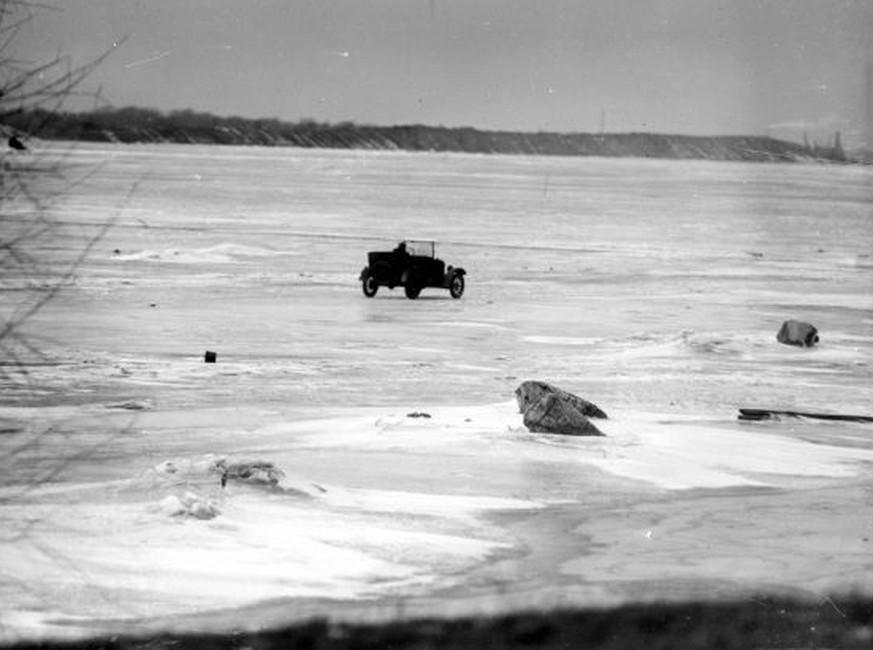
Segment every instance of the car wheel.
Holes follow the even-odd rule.
[[[404,287],[406,297],[409,299],[416,299],[419,295],[421,291],[421,287],[407,281],[407,283]]]
[[[464,276],[458,273],[453,276],[450,286],[450,295],[455,299],[459,299],[463,295],[465,287],[465,283]]]
[[[362,280],[362,288],[363,292],[366,297],[371,298],[375,296],[378,290],[378,284],[375,277],[372,273],[368,273]]]

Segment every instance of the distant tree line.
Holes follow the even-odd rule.
[[[139,142],[279,146],[318,148],[380,149],[484,153],[583,156],[634,157],[758,161],[791,161],[815,159],[842,162],[847,160],[837,137],[833,147],[815,147],[760,136],[694,136],[641,133],[606,134],[490,131],[422,125],[388,126],[359,125],[349,122],[330,124],[308,119],[292,123],[273,118],[259,119],[217,116],[209,113],[181,110],[165,113],[151,108],[126,107],[101,109],[88,112],[41,112],[39,108],[2,116],[8,126],[27,132],[28,124],[41,124],[40,136],[45,139],[132,143]]]

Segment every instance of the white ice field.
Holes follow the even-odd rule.
[[[64,192],[50,203],[51,231],[32,242],[36,266],[4,278],[3,317],[34,304],[103,227],[108,226],[63,291],[25,322],[22,332],[40,355],[21,349],[25,373],[7,367],[0,400],[0,641],[123,631],[249,628],[320,616],[379,618],[693,598],[728,598],[766,591],[810,596],[873,590],[873,425],[809,420],[737,422],[739,406],[873,415],[873,169],[852,167],[221,147],[55,144],[19,166],[60,158],[65,174],[50,183]],[[415,302],[385,289],[367,300],[357,280],[368,250],[389,249],[404,238],[437,240],[437,256],[468,271],[464,298],[429,288]],[[610,415],[601,438],[566,438],[526,432],[512,392],[525,379],[544,379],[594,402]],[[286,473],[278,488],[221,483],[209,468],[218,458],[268,460]],[[775,333],[789,317],[816,324],[822,343],[811,350],[779,345]],[[186,500],[210,504],[219,514],[207,520],[184,515],[172,506]],[[10,227],[25,218],[8,205]],[[217,351],[217,364],[203,363],[205,350]]]

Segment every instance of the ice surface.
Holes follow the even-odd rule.
[[[0,428],[0,640],[195,625],[224,629],[287,621],[292,611],[339,616],[378,612],[464,613],[522,607],[720,596],[771,589],[817,594],[850,589],[873,591],[871,485],[873,434],[869,425],[798,420],[737,422],[738,406],[863,414],[873,413],[873,220],[873,171],[858,167],[323,151],[235,147],[79,145],[61,153],[72,175],[90,171],[53,210],[56,236],[35,245],[41,276],[8,278],[21,300],[0,303],[4,314],[27,303],[73,262],[89,236],[109,220],[113,224],[61,294],[24,325],[40,355],[3,379]],[[369,301],[357,280],[368,250],[387,250],[406,238],[437,240],[437,257],[467,269],[467,291],[461,301],[430,288],[416,302],[383,288]],[[526,431],[512,393],[525,378],[549,381],[600,405],[612,417],[599,425],[606,438],[561,438]],[[263,459],[286,474],[276,487],[221,481],[213,466],[219,458]],[[788,317],[810,321],[820,330],[821,345],[807,350],[779,345],[775,333]],[[202,363],[205,350],[218,352],[217,364]],[[209,504],[215,517],[195,516]]]

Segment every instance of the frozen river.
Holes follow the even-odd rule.
[[[811,594],[873,591],[873,425],[800,420],[754,423],[736,421],[739,406],[872,415],[873,406],[873,170],[857,167],[300,150],[233,147],[77,145],[62,152],[69,185],[50,211],[56,227],[33,251],[46,275],[9,279],[24,288],[3,312],[32,301],[103,226],[109,225],[64,291],[25,323],[25,333],[41,353],[34,364],[5,378],[0,406],[0,602],[0,640],[44,634],[274,624],[313,615],[378,617],[687,598],[719,598],[764,591]],[[367,300],[357,280],[368,250],[388,250],[401,239],[436,239],[438,257],[467,269],[467,291],[460,301],[432,288],[415,301],[385,289]],[[596,403],[610,415],[601,439],[558,438],[526,432],[513,401],[515,388],[525,379],[544,379]],[[286,473],[278,489],[219,483],[209,466],[223,458],[269,460]],[[782,346],[774,335],[789,317],[816,324],[822,343],[811,350]],[[220,513],[210,520],[171,514],[167,498],[195,498]],[[218,364],[202,363],[205,350],[218,352]]]

